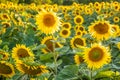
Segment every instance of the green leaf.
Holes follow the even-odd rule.
[[[47,73],[43,73],[39,76],[35,77],[36,79],[34,80],[45,80],[46,77],[46,79],[52,74]]]
[[[32,49],[33,50],[38,50],[42,48],[46,48],[46,45],[40,44],[42,45],[39,45]]]
[[[70,48],[69,46],[65,46],[61,48],[55,48],[55,51],[60,52],[60,54],[66,53]]]
[[[49,54],[41,54],[40,56],[40,60],[46,60],[51,58],[52,56],[53,58],[53,54],[51,53],[47,53]]]
[[[24,74],[20,76],[16,79],[19,80],[28,80],[28,75],[26,74]]]
[[[56,65],[57,66],[60,66],[58,65],[62,64],[62,60],[60,60],[62,59],[58,60],[56,64],[54,62],[50,63],[46,63],[47,66],[54,69]]]
[[[95,79],[100,78],[111,78],[116,74],[112,71],[102,71],[100,72],[94,77]]]
[[[72,80],[77,77],[78,71],[78,66],[74,65],[69,65],[67,66],[62,70],[60,72],[56,77],[55,80]]]

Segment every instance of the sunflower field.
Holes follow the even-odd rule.
[[[112,0],[107,2],[107,0],[100,0],[96,1],[90,0],[86,4],[79,0],[22,0],[0,0],[0,80],[120,80],[120,2]],[[86,1],[88,0],[83,0]]]

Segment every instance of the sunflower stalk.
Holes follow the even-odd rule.
[[[53,42],[53,54],[54,60],[55,72],[55,77],[57,74],[57,57],[58,59],[57,55],[58,56],[55,51],[55,42],[54,40]],[[53,41],[54,39],[54,38],[53,36]]]
[[[94,70],[90,69],[90,80],[93,80],[93,71]]]

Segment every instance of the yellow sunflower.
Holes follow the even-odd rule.
[[[95,11],[99,14],[101,10],[101,7],[97,7],[96,9],[95,7]]]
[[[3,20],[10,20],[10,18],[8,14],[6,13],[2,13],[1,15]]]
[[[119,11],[120,7],[119,8],[119,4],[116,4],[113,6],[115,11]]]
[[[64,38],[68,38],[70,36],[71,32],[69,29],[62,29],[60,32],[60,36]]]
[[[83,35],[87,34],[88,32],[87,31],[83,31],[82,34]]]
[[[70,42],[72,48],[80,48],[86,46],[86,42],[85,38],[81,38],[80,36],[76,36],[72,38]]]
[[[93,9],[87,6],[85,8],[85,14],[89,14],[90,15],[94,12]]]
[[[71,29],[71,24],[68,22],[64,22],[63,24],[62,22],[62,27],[67,29]]]
[[[80,36],[81,37],[83,33],[81,32],[83,31],[78,30],[76,31],[75,32],[75,36]]]
[[[113,16],[115,14],[112,10],[110,13],[109,11],[109,16]]]
[[[94,5],[95,8],[98,7],[102,6],[101,5],[99,2],[95,2]]]
[[[79,25],[76,25],[74,28],[75,31],[79,30]]]
[[[7,28],[11,26],[10,22],[3,22],[1,23],[4,28]]]
[[[0,75],[1,75],[5,77],[11,77],[15,74],[13,65],[9,63],[4,61],[0,61]]]
[[[84,61],[82,56],[76,54],[74,57],[74,60],[77,65],[78,65],[82,62]]]
[[[78,15],[74,17],[74,23],[77,24],[82,24],[84,22],[84,18],[80,15]]]
[[[67,12],[65,15],[64,13],[64,19],[68,21],[72,19],[71,16],[71,14],[70,16]]]
[[[13,59],[18,60],[22,58],[30,57],[34,57],[34,55],[30,49],[31,48],[29,48],[22,44],[17,44],[16,47],[15,46],[12,50],[12,58],[15,58]]]
[[[0,51],[0,56],[3,56],[1,57],[0,58],[0,60],[7,60],[9,58],[9,54],[3,51]]]
[[[111,35],[112,34],[111,27],[109,23],[105,21],[98,21],[94,23],[88,27],[88,30],[91,35],[98,40],[103,40],[103,39],[107,40]]]
[[[94,44],[90,47],[92,48],[88,48],[86,49],[83,57],[85,62],[86,62],[89,68],[96,69],[100,68],[104,65],[109,63],[111,61],[111,57],[110,53],[106,47],[99,44]]]
[[[38,76],[42,74],[43,73],[47,73],[48,71],[47,69],[46,71],[46,66],[42,65],[28,64],[25,63],[20,61],[16,63],[16,68],[21,72],[24,74],[26,74],[34,76]]]
[[[119,42],[116,44],[118,49],[120,49],[120,42]]]
[[[117,35],[119,32],[119,26],[117,25],[111,25],[113,33],[112,35],[113,37],[117,37],[119,35]]]
[[[46,46],[46,48],[44,48],[41,50],[45,53],[53,52],[54,48],[52,39],[53,40],[55,40],[57,39],[52,37],[52,36],[49,36],[45,37],[43,40],[42,38],[41,44],[47,45]],[[58,42],[55,42],[55,48],[59,48],[63,46]]]
[[[113,19],[114,22],[117,23],[120,21],[119,17],[115,16]]]
[[[60,18],[56,15],[57,14],[51,11],[50,12],[44,11],[42,11],[37,15],[36,19],[36,23],[38,26],[38,30],[41,30],[43,33],[48,34],[53,34],[54,32],[59,30],[59,26],[61,25],[60,20]]]
[[[80,15],[80,10],[79,9],[75,9],[75,13],[76,17],[78,15]]]
[[[83,27],[82,25],[78,27],[78,30],[83,31],[85,30],[84,25]]]

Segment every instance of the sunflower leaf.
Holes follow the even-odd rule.
[[[94,77],[95,79],[100,78],[111,78],[116,74],[112,71],[102,71],[100,72]]]
[[[38,50],[42,48],[46,48],[46,45],[40,44],[42,45],[39,45],[32,49],[33,50]]]
[[[59,74],[56,76],[55,80],[74,80],[72,79],[77,77],[78,70],[78,66],[74,65],[67,65],[69,66],[65,66],[63,70],[61,70]]]
[[[53,54],[49,53],[50,54],[41,54],[40,56],[40,60],[46,60],[51,58],[52,56],[53,58]]]
[[[62,54],[67,52],[70,48],[71,47],[65,46],[61,48],[55,48],[55,51],[60,52]]]
[[[50,63],[46,63],[47,66],[54,69],[56,65],[57,66],[58,66],[63,62],[60,58],[60,60],[58,60],[56,64],[54,62]]]

